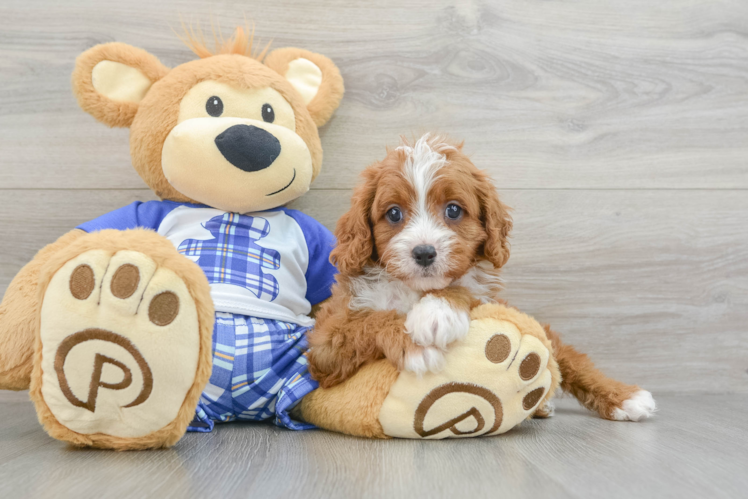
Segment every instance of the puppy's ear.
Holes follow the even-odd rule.
[[[507,261],[510,255],[510,246],[508,238],[513,225],[512,219],[509,213],[511,209],[500,201],[490,176],[482,171],[476,171],[475,175],[478,181],[481,210],[481,217],[487,236],[483,249],[483,255],[497,268],[502,267]]]
[[[378,179],[378,169],[369,166],[363,173],[364,182],[356,187],[352,196],[351,207],[338,221],[335,232],[337,243],[336,247],[331,251],[330,259],[342,274],[351,275],[360,274],[367,263],[373,259],[374,245],[372,230],[370,220],[370,214],[375,196]]]
[[[344,92],[343,80],[337,67],[330,59],[322,55],[298,48],[283,48],[272,51],[264,60],[264,64],[284,77],[299,93],[303,99],[312,118],[317,127],[324,125],[330,118],[339,105]]]
[[[98,120],[112,127],[129,127],[137,112],[139,104],[152,85],[170,71],[156,57],[143,50],[126,44],[114,42],[98,45],[82,53],[77,59],[72,78],[73,90],[82,109]]]

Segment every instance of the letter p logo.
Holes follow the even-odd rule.
[[[100,388],[111,390],[123,390],[129,388],[133,382],[132,371],[126,364],[111,357],[97,352],[94,357],[93,369],[91,376],[87,398],[85,402],[75,395],[69,384],[66,369],[65,362],[72,349],[83,343],[97,340],[114,344],[124,349],[135,361],[142,376],[142,387],[137,396],[122,408],[128,408],[136,406],[146,401],[149,397],[153,388],[153,378],[150,368],[141,354],[129,339],[109,331],[93,328],[70,335],[59,344],[55,358],[54,366],[60,388],[63,394],[70,403],[77,407],[85,408],[93,413],[96,409],[96,404]],[[123,374],[122,380],[115,383],[102,381],[102,375],[106,364],[119,368]]]

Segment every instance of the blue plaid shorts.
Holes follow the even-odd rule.
[[[288,413],[300,400],[319,386],[308,373],[306,353],[308,346],[306,335],[309,328],[290,323],[235,314],[218,312],[216,316],[213,337],[213,365],[211,377],[202,394],[196,410],[196,417],[187,429],[196,432],[211,432],[215,422],[227,422],[237,420],[258,421],[272,419],[276,425],[295,430],[312,429],[313,425],[293,420]]]

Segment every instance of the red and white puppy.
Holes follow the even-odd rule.
[[[464,337],[469,330],[469,310],[481,302],[498,302],[501,285],[499,271],[509,257],[508,235],[513,225],[507,208],[499,199],[489,176],[475,167],[461,151],[462,145],[452,144],[442,137],[426,135],[411,145],[406,143],[388,152],[385,158],[363,170],[363,182],[354,192],[351,209],[339,220],[336,230],[337,245],[330,255],[340,272],[331,298],[318,313],[315,329],[310,335],[310,371],[323,388],[337,385],[353,375],[362,364],[385,357],[401,369],[421,374],[442,369],[444,352],[451,343]],[[654,412],[654,401],[649,393],[607,378],[583,355],[561,343],[556,333],[546,327],[562,372],[562,387],[573,394],[585,405],[609,419],[637,420]]]

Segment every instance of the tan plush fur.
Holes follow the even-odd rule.
[[[398,370],[388,361],[380,360],[363,366],[357,374],[343,383],[328,389],[318,389],[305,397],[300,405],[300,418],[321,428],[356,436],[371,438],[386,438],[379,421],[379,414],[383,403],[399,374]]]
[[[122,250],[137,251],[149,256],[157,265],[174,271],[185,283],[197,307],[201,343],[197,370],[194,381],[175,420],[160,430],[140,438],[122,438],[101,434],[79,434],[60,424],[49,409],[42,396],[41,341],[37,333],[35,343],[35,354],[37,358],[31,378],[30,396],[36,407],[39,420],[51,436],[78,445],[123,450],[158,448],[171,446],[181,438],[194,415],[194,410],[202,390],[210,377],[212,356],[211,343],[214,320],[214,312],[208,281],[199,266],[180,255],[170,242],[152,231],[138,229],[125,231],[108,230],[82,236],[49,257],[40,270],[37,303],[41,303],[48,284],[54,274],[69,260],[89,250],[100,249],[113,253]],[[38,318],[34,327],[38,333],[39,325]]]
[[[557,359],[558,353],[549,337],[535,319],[513,307],[497,308],[491,304],[484,304],[471,310],[471,319],[475,320],[487,318],[491,318],[503,320],[513,323],[523,334],[532,336],[540,340],[543,344],[551,353],[551,357],[548,363],[548,368],[551,374],[552,379],[550,388],[538,407],[542,409],[544,403],[552,398],[559,385],[562,384],[562,374]]]
[[[131,153],[133,165],[146,183],[163,199],[200,203],[181,194],[166,180],[161,167],[162,146],[167,136],[177,122],[180,100],[199,81],[210,79],[246,88],[257,88],[269,86],[279,92],[293,107],[296,115],[296,132],[305,142],[312,156],[313,178],[320,172],[322,159],[322,150],[317,128],[305,108],[300,96],[284,79],[258,61],[239,55],[219,55],[208,58],[189,62],[172,69],[167,76],[154,85],[141,103],[141,107],[131,127]]]
[[[199,25],[193,27],[192,25],[188,26],[183,24],[184,36],[178,35],[187,46],[200,58],[205,58],[220,54],[234,54],[241,55],[255,59],[259,61],[263,60],[270,46],[269,42],[262,50],[258,51],[254,49],[254,27],[237,27],[233,35],[227,39],[223,39],[220,35],[220,26],[218,30],[213,30],[215,49],[208,48],[202,29]]]
[[[339,103],[343,93],[342,77],[332,61],[323,56],[299,49],[278,49],[267,56],[268,65],[247,56],[234,53],[220,54],[189,62],[168,71],[155,57],[140,49],[122,43],[111,43],[94,47],[79,56],[73,76],[73,90],[82,108],[101,121],[111,126],[131,126],[130,144],[133,166],[143,179],[160,198],[176,201],[199,203],[177,191],[166,179],[161,168],[161,150],[166,137],[177,123],[180,101],[195,84],[205,80],[214,80],[241,88],[260,88],[269,87],[280,93],[294,109],[296,120],[296,133],[304,140],[311,154],[314,180],[321,168],[322,152],[317,127],[326,122]],[[91,81],[91,71],[98,62],[109,57],[114,61],[127,64],[141,71],[155,83],[140,103],[114,102],[96,92]],[[289,64],[288,53],[302,56],[316,63],[323,72],[323,80],[317,95],[307,107],[298,93],[276,69]]]
[[[323,75],[323,82],[329,82],[319,89],[316,96],[306,105],[317,127],[324,125],[331,117],[333,113],[337,108],[344,92],[343,80],[337,67],[328,58],[303,49],[295,48],[283,48],[272,51],[263,62],[281,75],[285,75],[290,62],[296,59],[303,58],[309,60],[319,67]]]
[[[73,91],[77,98],[81,108],[103,123],[111,127],[129,127],[138,111],[138,103],[128,102],[116,102],[103,97],[94,89],[92,79],[93,68],[100,62],[106,60],[121,63],[140,70],[152,82],[156,82],[166,75],[169,70],[156,57],[141,49],[117,42],[112,42],[95,46],[82,54],[77,59],[72,78]]]
[[[0,390],[25,390],[29,388],[31,374],[39,304],[38,284],[40,271],[48,259],[86,234],[82,231],[76,229],[67,233],[54,242],[41,249],[31,261],[25,265],[11,282],[0,305]]]
[[[193,416],[197,400],[210,375],[213,308],[206,276],[197,265],[180,255],[169,241],[152,232],[140,230],[122,232],[104,231],[87,235],[77,229],[41,251],[19,274],[9,287],[0,306],[0,388],[21,390],[30,386],[40,420],[51,435],[78,445],[120,449],[139,449],[170,446],[180,438]],[[48,283],[57,270],[76,255],[91,249],[132,250],[144,253],[159,265],[167,267],[183,279],[197,305],[201,343],[197,375],[176,419],[166,427],[144,438],[124,439],[101,434],[83,435],[70,431],[55,420],[41,395],[41,356],[39,335],[40,305]],[[201,38],[187,34],[187,44],[202,58],[170,69],[161,64],[156,57],[138,48],[119,43],[108,43],[91,48],[78,57],[72,77],[73,91],[82,109],[110,127],[131,127],[130,142],[133,166],[149,187],[161,198],[174,201],[202,203],[181,193],[167,181],[162,166],[162,152],[165,140],[179,120],[181,99],[197,84],[209,80],[241,90],[277,92],[293,110],[293,128],[285,126],[306,145],[311,159],[311,178],[318,176],[322,161],[322,150],[317,127],[326,122],[339,103],[343,92],[342,77],[332,61],[320,55],[298,49],[281,49],[269,55],[270,66],[261,63],[268,47],[256,54],[252,48],[253,32],[239,28],[229,40],[221,42],[215,51],[208,50]],[[322,74],[316,94],[307,106],[302,96],[285,77],[284,67],[300,56],[317,65]],[[115,76],[125,75],[138,84],[128,92],[127,79],[120,85]],[[113,100],[110,96],[121,96],[123,101]]]
[[[363,365],[359,371],[343,382],[330,388],[320,389],[305,397],[298,408],[297,417],[325,429],[357,436],[372,438],[387,438],[379,421],[380,410],[399,374],[398,370],[387,360],[380,360]],[[548,362],[547,368],[551,374],[551,384],[536,414],[542,413],[543,403],[552,398],[561,380],[561,376],[558,364],[553,356],[554,348],[542,327],[531,317],[513,308],[488,304],[471,309],[471,319],[476,320],[490,318],[506,321],[515,325],[522,333],[539,339],[552,355]]]

